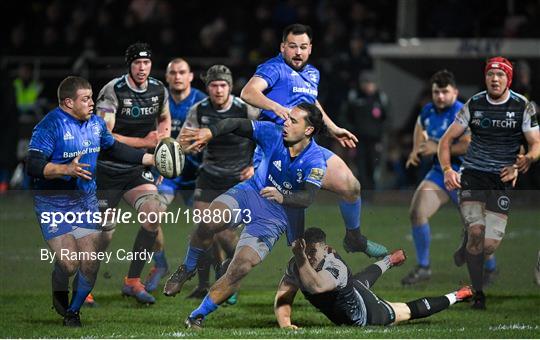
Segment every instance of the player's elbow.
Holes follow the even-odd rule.
[[[26,158],[26,171],[29,176],[37,178],[44,178],[44,171],[46,164],[47,166],[47,161],[45,157],[41,152],[34,151],[30,150]]]
[[[244,87],[241,91],[240,96],[242,100],[249,103],[251,98],[252,98],[252,94],[251,96],[253,90],[251,86],[249,84],[245,86]]]

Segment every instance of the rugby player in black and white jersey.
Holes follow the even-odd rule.
[[[155,148],[160,139],[171,136],[171,119],[168,103],[168,93],[162,82],[149,76],[152,65],[152,53],[148,44],[139,42],[128,46],[125,55],[125,61],[128,68],[128,73],[112,80],[100,91],[96,105],[97,113],[104,118],[108,128],[117,140],[136,148],[147,149]],[[98,161],[97,174],[98,197],[101,211],[116,207],[122,198],[130,205],[146,216],[150,213],[160,213],[166,210],[166,203],[157,190],[152,173],[146,168],[116,161],[105,155],[101,155]],[[151,304],[155,303],[155,298],[147,292],[139,277],[144,267],[145,259],[137,258],[132,261],[122,289],[124,295],[135,297],[141,303]],[[143,220],[133,246],[133,252],[152,252],[160,227],[159,221],[153,223]],[[110,243],[115,226],[110,214],[103,227],[104,248]]]
[[[389,302],[380,298],[372,292],[371,288],[380,276],[391,267],[402,264],[406,258],[402,249],[398,250],[369,266],[359,273],[352,275],[350,270],[340,257],[332,251],[326,243],[326,235],[320,228],[310,228],[305,231],[304,237],[294,242],[292,249],[294,256],[289,262],[285,273],[280,282],[275,298],[274,311],[280,327],[293,329],[298,328],[291,321],[292,307],[296,293],[301,290],[306,299],[336,325],[366,326],[371,325],[389,325],[408,320],[423,318],[441,311],[456,303],[470,298],[472,294],[470,287],[465,287],[445,295],[436,297],[426,297],[405,303]]]
[[[504,57],[495,57],[488,60],[484,69],[486,90],[475,95],[467,101],[439,143],[438,157],[444,173],[446,187],[450,190],[459,188],[460,211],[468,230],[465,257],[472,285],[475,292],[472,308],[479,309],[486,309],[485,295],[482,289],[484,259],[494,253],[500,244],[504,235],[511,201],[510,190],[517,171],[526,172],[532,163],[540,159],[540,134],[534,105],[523,96],[510,90],[513,73],[513,65]],[[463,162],[461,175],[452,169],[450,163],[450,144],[468,128],[471,132],[471,142]],[[528,145],[528,153],[520,154],[520,146],[525,139]]]

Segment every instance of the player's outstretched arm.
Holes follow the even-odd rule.
[[[329,132],[334,138],[338,140],[340,144],[344,147],[355,148],[358,141],[357,137],[349,131],[336,125],[327,114],[320,104],[318,100],[315,103],[321,112],[323,116],[323,120]]]
[[[76,178],[81,178],[87,180],[92,180],[92,173],[84,168],[90,167],[90,164],[83,163],[79,163],[80,159],[82,155],[76,156],[70,164],[59,164],[48,162],[44,155],[40,152],[31,150],[27,157],[27,171],[30,176],[38,178],[53,179],[68,176]]]
[[[107,154],[112,157],[120,161],[133,164],[141,164],[147,166],[154,166],[154,156],[140,149],[135,148],[118,141],[115,141],[110,148],[103,150],[102,152]]]
[[[295,296],[298,290],[298,288],[290,282],[286,280],[285,275],[281,280],[278,287],[275,298],[274,305],[274,312],[278,323],[280,328],[297,329],[298,327],[292,323],[291,319],[292,311],[292,305],[294,301]]]
[[[220,121],[214,125],[209,126],[208,128],[196,129],[183,128],[180,137],[180,143],[185,145],[190,144],[184,151],[200,151],[212,138],[230,133],[233,133],[240,136],[253,139],[253,128],[251,120],[243,118],[228,118]]]
[[[448,190],[453,190],[461,187],[460,182],[459,174],[451,168],[451,145],[455,139],[459,138],[465,131],[465,127],[457,122],[453,122],[440,140],[438,147],[438,156],[441,167],[444,172],[444,181],[445,185]]]
[[[273,111],[277,115],[284,120],[288,120],[288,115],[291,110],[284,107],[278,103],[272,100],[265,96],[263,92],[268,88],[268,83],[262,78],[255,76],[253,76],[244,87],[241,92],[240,96],[242,100],[251,105],[261,109],[266,110]]]

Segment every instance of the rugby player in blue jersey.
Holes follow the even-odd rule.
[[[417,266],[401,280],[402,284],[409,285],[429,280],[431,276],[430,261],[430,246],[431,236],[429,218],[444,204],[450,200],[457,206],[457,191],[448,191],[444,185],[444,176],[436,155],[439,140],[450,125],[454,120],[457,113],[463,105],[457,98],[458,92],[454,75],[445,69],[435,73],[430,80],[432,101],[424,106],[421,111],[414,129],[413,148],[406,163],[406,168],[419,165],[422,157],[433,157],[433,166],[419,185],[413,197],[410,208],[410,217],[412,228],[412,236],[416,251]],[[458,142],[452,145],[452,168],[457,171],[461,164],[461,155],[465,154],[470,141],[470,135],[466,133],[460,137]]]
[[[438,154],[439,161],[444,173],[444,183],[448,190],[459,189],[460,212],[467,228],[467,237],[464,255],[472,285],[475,293],[471,307],[475,309],[486,309],[486,297],[483,290],[484,282],[484,260],[495,252],[504,237],[511,203],[512,189],[517,171],[524,172],[528,171],[532,163],[540,160],[540,135],[537,116],[534,104],[518,93],[510,90],[513,74],[513,67],[510,61],[502,57],[494,57],[487,61],[484,69],[486,90],[475,94],[465,103],[448,129],[439,141]],[[453,141],[463,134],[468,128],[471,133],[471,142],[463,161],[461,174],[454,170],[451,165],[451,148]],[[528,152],[520,155],[520,147],[525,140],[528,145]]]
[[[293,24],[284,29],[279,55],[258,66],[255,74],[242,90],[241,97],[248,103],[262,109],[261,120],[268,120],[281,124],[285,121],[291,108],[302,102],[306,102],[316,105],[322,113],[329,132],[345,147],[354,147],[358,141],[354,135],[345,129],[338,127],[326,114],[317,99],[320,76],[319,71],[313,66],[307,63],[312,50],[312,33],[310,27],[302,24]],[[361,203],[360,190],[360,184],[346,164],[341,158],[326,148],[322,148],[327,164],[328,170],[323,182],[323,188],[336,193],[342,198],[339,205],[346,229],[346,235],[344,239],[344,246],[346,251],[363,251],[369,256],[379,257],[388,254],[387,249],[383,246],[368,240],[360,232]],[[253,163],[257,163],[260,153],[256,150]]]
[[[178,135],[190,109],[193,105],[207,97],[202,91],[190,86],[194,76],[187,61],[181,58],[174,58],[167,65],[165,77],[168,84],[168,105],[171,118],[171,137],[175,139]],[[168,205],[172,202],[178,191],[186,204],[191,205],[193,200],[192,195],[194,189],[198,169],[201,159],[194,155],[187,155],[184,167],[180,176],[173,179],[164,178],[158,186],[158,191],[165,199]],[[147,277],[144,284],[147,292],[151,292],[156,289],[161,279],[168,271],[168,265],[166,260],[164,248],[163,233],[160,226],[154,246],[154,265]],[[203,284],[208,282],[208,279],[203,279]]]
[[[186,280],[193,276],[196,258],[211,246],[214,235],[219,231],[236,227],[241,223],[245,224],[233,258],[226,272],[211,288],[199,307],[191,313],[186,322],[187,327],[201,327],[203,319],[238,290],[241,280],[258,264],[265,258],[281,235],[286,232],[289,244],[303,234],[304,220],[304,210],[313,202],[315,195],[321,186],[326,168],[326,164],[322,150],[312,138],[325,128],[320,110],[314,104],[302,103],[291,110],[283,126],[272,123],[239,118],[226,119],[204,129],[187,131],[181,137],[184,142],[194,142],[191,147],[195,149],[207,143],[211,139],[231,132],[235,134],[253,139],[261,147],[262,157],[253,177],[236,185],[225,193],[214,199],[209,208],[211,218],[199,224],[197,230],[192,234],[189,247],[184,262],[165,284],[164,294],[170,296],[177,294]]]
[[[57,91],[59,106],[47,114],[34,129],[29,146],[27,162],[27,173],[34,178],[34,206],[44,239],[55,256],[56,261],[52,275],[53,305],[58,313],[63,316],[65,326],[80,327],[79,311],[86,297],[94,286],[100,262],[96,255],[101,249],[101,221],[96,194],[95,171],[99,152],[105,153],[114,158],[133,164],[153,165],[154,156],[116,141],[108,130],[102,118],[92,114],[94,106],[91,86],[86,79],[71,76],[64,79],[60,84]],[[75,275],[72,286],[73,292],[71,302],[69,302],[69,277]],[[90,257],[81,259],[84,254]]]

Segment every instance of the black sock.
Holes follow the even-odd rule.
[[[151,252],[157,236],[157,231],[149,231],[141,227],[136,237],[135,242],[133,248],[133,252],[141,253],[145,251],[147,252]],[[146,260],[142,259],[138,255],[137,259],[132,260],[129,269],[128,274],[128,278],[139,278],[144,267]]]
[[[197,269],[198,269],[199,287],[205,287],[205,288],[209,287],[210,269],[213,258],[213,248],[209,248],[203,256],[199,258]]]
[[[449,307],[450,303],[449,299],[445,296],[441,296],[439,297],[427,297],[420,299],[408,302],[406,304],[409,308],[411,312],[411,320],[414,319],[424,318],[439,312]]]
[[[468,269],[472,285],[474,291],[481,291],[483,288],[483,277],[484,259],[484,255],[483,253],[475,255],[471,254],[467,251],[466,254],[467,267]]]
[[[65,292],[69,291],[69,276],[62,268],[58,263],[59,262],[55,262],[54,267],[52,273],[52,288],[54,292],[67,291]]]
[[[371,264],[362,271],[358,273],[353,276],[353,279],[357,280],[363,283],[368,288],[372,287],[380,276],[383,274],[382,269],[378,266],[374,264]]]

